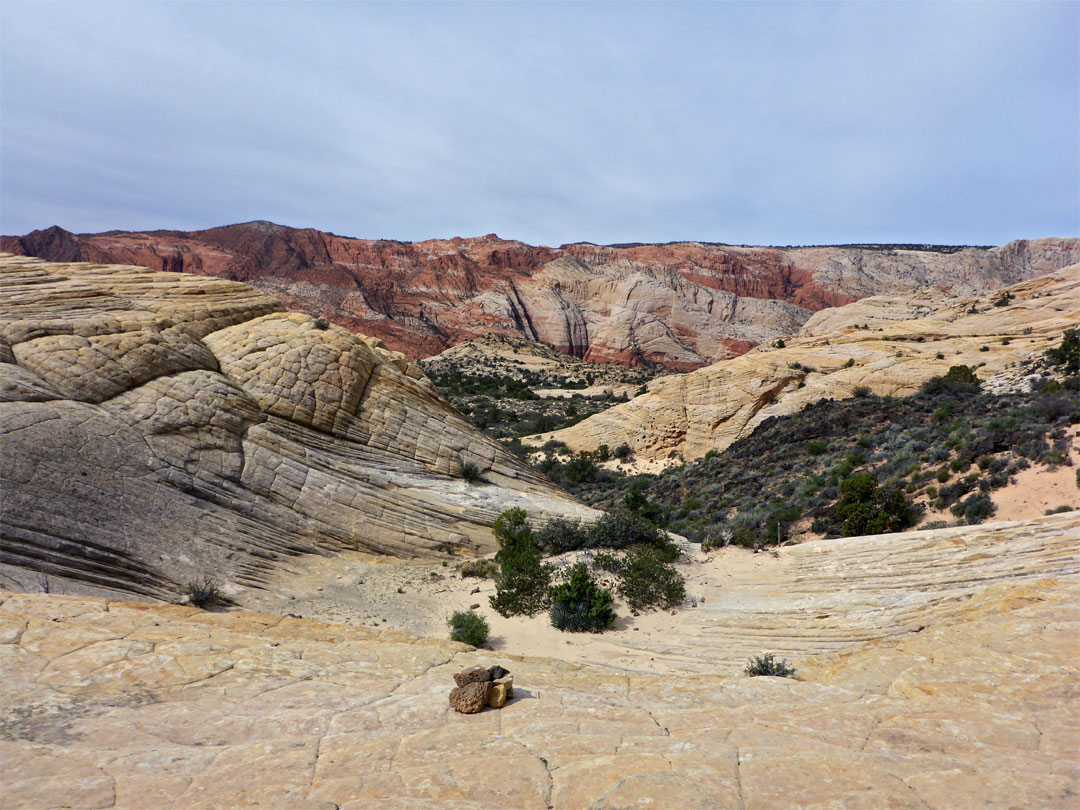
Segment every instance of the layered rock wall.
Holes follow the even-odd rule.
[[[1021,240],[998,248],[954,248],[867,246],[795,248],[746,247],[689,242],[655,245],[600,246],[582,243],[553,248],[533,246],[495,236],[415,242],[352,239],[318,231],[255,222],[194,232],[72,234],[56,227],[0,240],[0,249],[55,261],[113,262],[246,281],[273,295],[287,307],[321,315],[353,331],[375,336],[413,358],[435,355],[454,344],[492,331],[538,340],[588,360],[636,364],[656,361],[676,370],[694,369],[795,332],[812,312],[880,294],[944,290],[954,295],[970,295],[1049,273],[1080,260],[1080,239]]]

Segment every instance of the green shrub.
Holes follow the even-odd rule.
[[[479,468],[474,462],[464,461],[460,463],[458,470],[460,477],[471,484],[481,479],[481,474]]]
[[[779,349],[782,349],[786,347],[786,342],[781,338],[777,338],[774,342],[774,346]]]
[[[970,366],[963,365],[951,366],[945,375],[934,377],[924,382],[921,387],[921,391],[925,394],[934,395],[970,395],[978,392],[981,387],[981,383]]]
[[[955,504],[951,508],[951,512],[956,516],[963,519],[965,523],[972,525],[980,523],[995,513],[996,508],[989,496],[984,492],[978,492],[971,495],[966,499]]]
[[[484,617],[472,610],[454,612],[448,622],[451,640],[467,644],[476,647],[481,647],[486,643],[489,632],[489,625]]]
[[[622,443],[614,450],[614,456],[621,461],[628,461],[633,455],[632,448],[626,443]]]
[[[807,453],[811,455],[823,455],[828,449],[828,442],[825,440],[811,440],[806,442],[805,447]]]
[[[535,538],[537,544],[543,552],[550,555],[590,547],[589,542],[591,527],[584,525],[581,521],[561,517],[557,517],[548,521],[538,529]]]
[[[853,389],[852,393],[855,398],[864,398],[870,396],[871,392],[870,388],[866,386],[858,386]]]
[[[842,368],[850,368],[854,366],[855,362],[854,358],[849,358],[842,366]]]
[[[1064,366],[1065,374],[1074,375],[1080,374],[1080,328],[1065,329],[1061,345],[1046,351],[1044,357],[1049,364],[1055,366]]]
[[[612,596],[609,590],[600,587],[589,575],[587,567],[584,563],[579,563],[572,567],[569,580],[551,588],[550,596],[551,602],[550,617],[552,625],[558,629],[569,632],[601,632],[611,625],[616,617],[611,607]]]
[[[678,555],[678,547],[663,530],[631,513],[621,510],[615,510],[604,514],[591,526],[587,548],[625,549],[635,545],[647,545],[658,549],[665,559],[672,562]]]
[[[840,485],[840,497],[835,507],[836,516],[843,524],[843,536],[884,533],[900,531],[911,526],[916,522],[917,512],[899,489],[882,489],[874,473],[866,472],[844,480]]]
[[[641,545],[631,548],[624,557],[618,572],[618,590],[632,610],[641,611],[656,608],[674,608],[679,606],[685,597],[685,580],[674,568],[664,554],[655,547]]]
[[[749,660],[743,672],[749,676],[765,676],[794,678],[798,676],[795,669],[789,666],[786,660],[777,662],[771,652]]]
[[[621,570],[623,563],[622,557],[618,555],[607,552],[599,552],[594,555],[592,562],[593,566],[597,569],[611,573],[617,573]]]
[[[328,320],[322,317],[315,319],[313,324],[316,329],[321,330],[326,330],[329,328],[330,324]]]
[[[494,532],[499,548],[494,560],[500,567],[494,578],[497,592],[489,598],[492,608],[501,615],[506,616],[523,614],[531,616],[547,608],[549,603],[550,566],[543,563],[541,552],[532,537],[524,510],[516,508],[502,513],[495,523]]]

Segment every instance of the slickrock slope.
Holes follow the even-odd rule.
[[[797,248],[760,248],[689,242],[660,245],[599,246],[581,242],[552,249],[489,236],[408,243],[347,238],[311,229],[294,229],[262,221],[198,231],[113,232],[74,235],[58,227],[0,239],[0,249],[50,260],[133,264],[245,281],[275,296],[289,308],[319,314],[355,332],[376,336],[414,359],[435,354],[459,342],[493,331],[539,341],[590,361],[623,363],[660,362],[677,371],[697,368],[796,331],[812,312],[880,293],[912,293],[932,287],[965,296],[1028,279],[1080,261],[1080,239],[1021,240],[998,248],[955,248],[864,246]]]
[[[560,810],[667,807],[689,810],[765,810],[859,808],[1067,810],[1080,792],[1080,690],[1075,652],[1080,642],[1079,518],[1073,514],[1014,524],[843,540],[791,549],[757,581],[732,582],[727,605],[686,613],[700,622],[694,655],[717,657],[713,670],[701,674],[649,673],[492,653],[398,633],[249,613],[206,614],[187,608],[55,596],[0,593],[4,786],[0,808],[279,808],[302,810],[405,808]],[[467,666],[497,662],[515,674],[515,698],[501,709],[460,716],[446,704],[454,673]],[[802,680],[741,677],[728,655],[745,650],[791,650]],[[694,631],[688,622],[673,640],[677,645]]]
[[[905,302],[895,296],[869,298],[847,306],[823,311],[809,320],[799,337],[788,339],[783,349],[761,347],[749,353],[685,375],[661,377],[649,383],[647,393],[565,429],[533,438],[539,443],[555,437],[576,451],[629,444],[641,460],[664,459],[674,452],[692,460],[712,449],[722,450],[770,417],[794,413],[816,400],[852,397],[856,388],[865,387],[876,394],[900,396],[915,393],[926,380],[960,364],[976,367],[978,376],[995,386],[995,377],[1010,378],[1009,367],[1042,354],[1051,345],[1060,342],[1063,331],[1080,323],[1080,265],[1073,265],[1055,273],[1007,288],[1013,297],[1003,306],[994,305],[1001,293],[944,301],[934,295]]]
[[[323,328],[309,315],[283,312],[280,302],[241,283],[136,267],[46,263],[35,259],[0,257],[0,414],[3,457],[3,577],[26,588],[37,570],[68,581],[64,588],[175,598],[183,583],[211,574],[242,604],[244,587],[261,587],[276,566],[297,555],[359,550],[399,556],[465,554],[492,549],[490,526],[501,511],[519,505],[535,516],[589,512],[477,431],[443,399],[412,362],[338,327]],[[476,464],[484,479],[471,485],[457,475],[462,463]]]

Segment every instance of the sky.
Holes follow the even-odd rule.
[[[255,2],[0,2],[0,6],[0,232],[13,235],[56,224],[73,231],[168,229],[191,230],[258,219],[359,237],[409,240],[494,233],[535,244],[692,241],[782,245],[869,242],[1000,244],[1016,238],[1080,235],[1080,2],[451,3]]]

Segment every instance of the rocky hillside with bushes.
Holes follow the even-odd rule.
[[[1022,386],[1021,367],[1061,341],[1063,331],[1080,323],[1080,264],[1072,267],[986,295],[942,301],[930,299],[899,307],[895,297],[871,298],[822,314],[798,337],[777,339],[774,344],[688,374],[657,378],[648,384],[646,393],[563,430],[532,437],[534,447],[553,439],[578,452],[629,445],[639,460],[663,460],[677,455],[692,461],[711,451],[722,451],[770,418],[797,413],[816,401],[849,399],[859,393],[899,397],[916,393],[924,382],[962,364],[971,368],[990,390],[1011,390]]]

